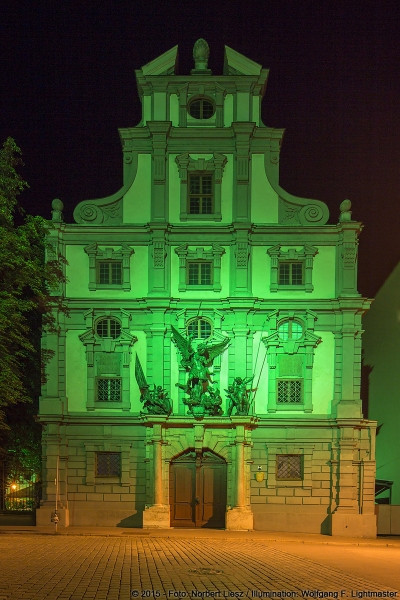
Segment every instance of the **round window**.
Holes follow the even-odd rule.
[[[302,324],[298,322],[293,320],[287,320],[280,323],[278,327],[278,332],[279,338],[283,341],[296,340],[300,339],[303,335],[303,329]]]
[[[215,111],[214,105],[212,101],[202,98],[198,98],[191,101],[189,105],[189,113],[193,118],[198,119],[208,119],[212,117]]]
[[[121,326],[120,322],[115,319],[109,318],[103,318],[98,321],[96,325],[96,332],[99,337],[106,338],[111,338],[115,339],[119,337],[121,333]]]
[[[187,332],[188,336],[194,337],[196,339],[207,339],[211,336],[212,332],[212,325],[208,320],[200,318],[195,318],[190,321],[187,325]]]

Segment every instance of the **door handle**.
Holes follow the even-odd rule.
[[[200,500],[199,497],[196,497],[195,499],[195,503],[196,505],[200,504]]]

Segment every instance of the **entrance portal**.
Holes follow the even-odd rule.
[[[171,527],[185,527],[224,528],[225,523],[227,479],[225,461],[209,450],[197,454],[193,451],[189,451],[171,462],[170,471],[170,483]]]

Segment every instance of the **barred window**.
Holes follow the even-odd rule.
[[[293,286],[304,285],[303,268],[303,262],[299,261],[293,262],[284,261],[279,263],[279,272],[278,279],[279,285]]]
[[[290,319],[291,320],[286,320],[280,323],[278,327],[278,332],[279,338],[283,341],[296,340],[300,339],[303,335],[303,326],[297,321]]]
[[[212,175],[189,175],[189,199],[188,214],[213,214],[213,186]]]
[[[281,379],[277,381],[277,404],[303,404],[303,381],[299,379]]]
[[[208,339],[211,335],[212,331],[212,327],[211,323],[207,320],[202,318],[196,318],[188,322],[187,328],[187,332],[188,336],[191,336],[197,339]]]
[[[122,388],[121,383],[121,378],[97,378],[97,389],[96,400],[99,402],[122,402],[121,392]]]
[[[192,261],[194,262],[189,261],[187,264],[187,279],[188,285],[205,286],[212,285],[212,262]]]
[[[207,119],[212,117],[215,111],[213,102],[209,100],[201,98],[198,98],[190,102],[189,107],[189,113],[193,118],[198,119]]]
[[[97,261],[97,283],[103,285],[122,285],[122,261],[113,260],[111,261]]]
[[[276,470],[276,480],[302,480],[302,455],[286,454],[277,455]]]
[[[96,476],[101,477],[119,477],[121,473],[121,454],[112,452],[96,452]]]
[[[99,337],[110,337],[114,339],[118,338],[121,333],[121,326],[120,322],[115,319],[109,318],[103,318],[98,321],[96,325],[96,332]]]

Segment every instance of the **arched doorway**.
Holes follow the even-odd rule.
[[[195,450],[190,450],[172,461],[170,467],[170,490],[171,526],[180,527],[225,528],[227,477],[226,462],[208,449],[196,454]]]

